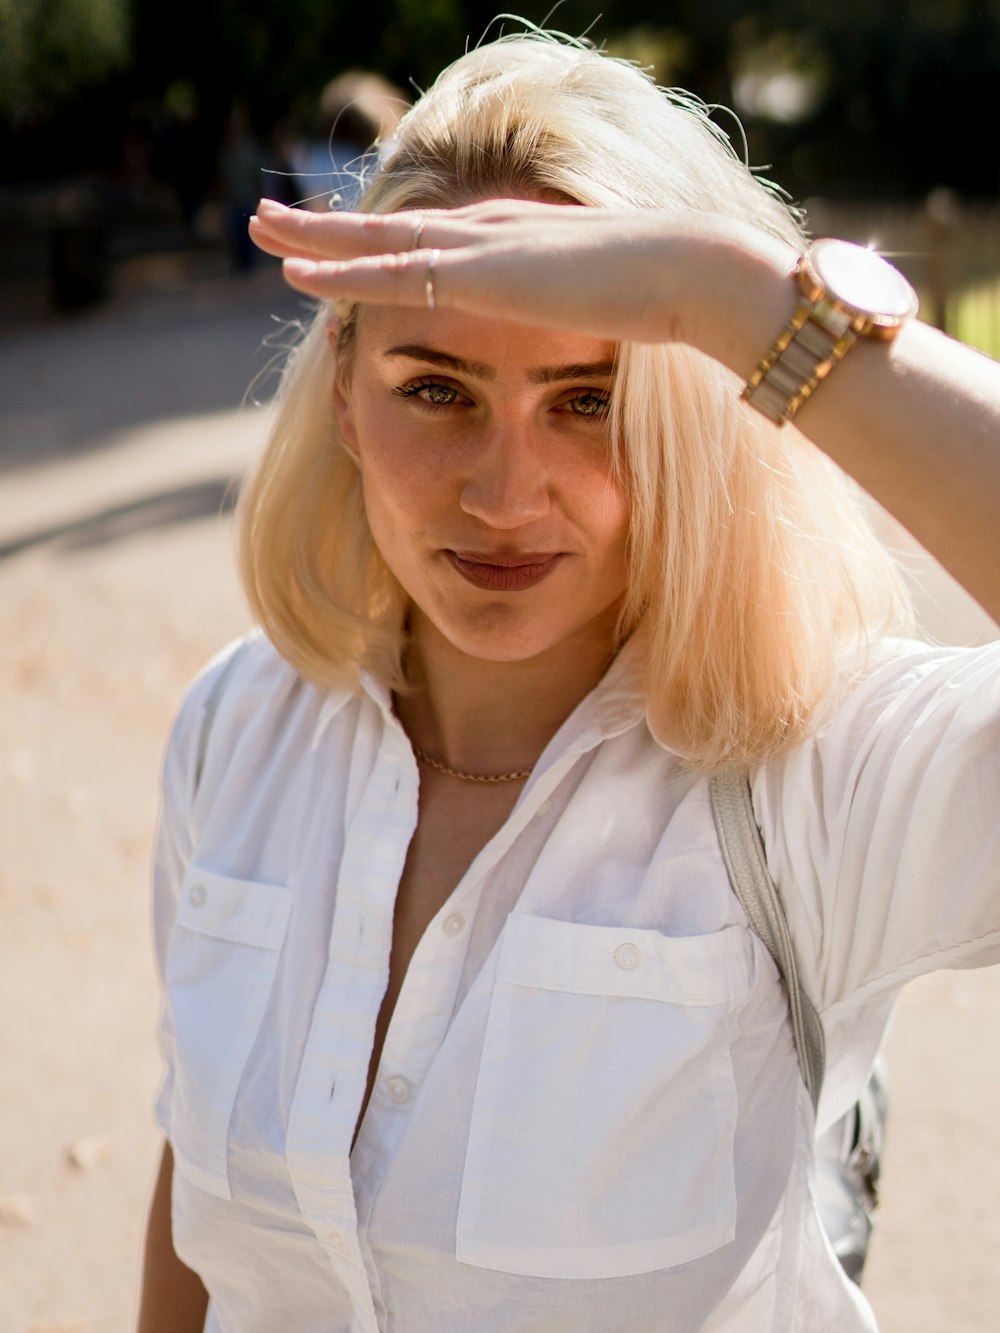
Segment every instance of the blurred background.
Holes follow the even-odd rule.
[[[0,276],[7,313],[87,306],[149,273],[152,256],[183,255],[189,271],[204,272],[221,248],[235,270],[252,265],[236,222],[262,191],[289,202],[330,191],[324,174],[363,153],[379,90],[328,90],[332,78],[352,68],[382,76],[388,105],[399,109],[469,42],[501,30],[489,0],[373,0],[363,9],[321,0],[0,0]],[[687,86],[707,102],[735,109],[745,130],[750,160],[812,210],[819,230],[862,236],[899,255],[924,296],[925,315],[992,352],[997,341],[996,274],[1000,261],[995,209],[1000,173],[995,107],[1000,52],[1000,0],[899,0],[890,4],[774,0],[765,7],[740,0],[605,0],[563,0],[549,22],[650,67],[661,84]],[[742,135],[735,117],[721,109],[716,118],[742,150]],[[528,19],[544,23],[549,1],[522,6]]]
[[[500,26],[491,6],[448,0],[371,0],[364,8],[314,0],[0,0],[0,895],[0,1333],[114,1333],[129,1329],[146,1197],[159,1147],[149,1111],[159,1074],[154,1042],[157,1000],[148,940],[147,884],[159,760],[172,714],[190,676],[248,621],[231,569],[231,508],[240,479],[265,436],[281,357],[310,309],[245,242],[245,220],[261,194],[318,208],[351,206],[364,153],[447,61]],[[653,68],[659,83],[686,86],[721,109],[714,115],[742,153],[807,209],[814,232],[875,243],[905,270],[922,294],[924,317],[994,356],[1000,355],[1000,150],[995,109],[1000,79],[1000,0],[908,0],[882,5],[781,0],[759,7],[733,0],[609,0],[601,6],[565,0],[547,22]],[[990,1059],[1000,1012],[1000,974],[938,975],[910,988],[901,1004],[887,1049],[893,1100],[879,1224],[865,1283],[887,1333],[993,1333],[1000,1304],[1000,1073]],[[926,630],[949,643],[995,638],[1000,632],[899,527],[877,516],[913,578]],[[545,23],[549,1],[521,6],[528,20]]]

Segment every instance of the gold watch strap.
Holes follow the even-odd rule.
[[[833,329],[815,319],[816,314],[831,314],[828,304],[821,297],[819,301],[804,301],[799,304],[792,318],[758,365],[745,386],[741,397],[778,426],[793,419],[798,410],[857,340],[857,333],[849,320],[836,320]]]

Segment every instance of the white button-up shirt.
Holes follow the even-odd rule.
[[[405,976],[356,1146],[351,1150],[388,972],[395,895],[417,818],[418,768],[387,694],[374,683],[328,696],[304,684],[260,637],[238,662],[220,700],[200,781],[195,781],[202,721],[221,658],[195,684],[182,706],[166,756],[155,877],[155,931],[165,994],[161,1035],[166,1067],[157,1116],[174,1149],[174,1245],[211,1292],[207,1329],[237,1333],[667,1333],[843,1333],[874,1328],[871,1312],[829,1251],[809,1194],[813,1114],[798,1073],[782,985],[730,888],[714,829],[707,785],[650,735],[628,650],[552,739],[502,830],[484,847],[422,937]],[[754,804],[809,992],[824,1019],[828,1061],[819,1124],[831,1123],[859,1094],[899,986],[928,969],[1000,960],[1000,647],[971,651],[900,647],[831,712],[812,740],[753,775]]]

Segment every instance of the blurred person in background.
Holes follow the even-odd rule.
[[[402,121],[355,214],[260,207],[251,234],[320,305],[289,365],[270,444],[240,500],[241,571],[260,632],[221,653],[188,692],[166,750],[154,898],[166,1073],[157,1109],[166,1142],[148,1225],[139,1330],[436,1332],[862,1333],[875,1316],[836,1258],[815,1207],[814,1142],[862,1096],[898,990],[921,972],[1000,961],[1000,648],[950,649],[914,642],[900,574],[866,525],[855,482],[889,508],[997,616],[1000,368],[916,320],[908,284],[878,256],[838,242],[809,244],[795,215],[738,160],[695,99],[658,90],[636,67],[534,31],[480,47],[454,63]],[[782,903],[801,982],[825,1039],[825,1074],[801,1058],[780,973],[733,891],[712,808],[720,773],[745,790]]]
[[[334,79],[323,89],[313,123],[304,135],[293,142],[288,151],[297,199],[304,205],[317,210],[354,208],[363,188],[362,167],[366,155],[374,145],[390,138],[408,104],[403,93],[378,74],[351,69]]]
[[[248,110],[243,101],[237,100],[232,108],[219,153],[219,176],[223,203],[226,240],[232,272],[246,274],[253,269],[257,252],[248,235],[248,224],[257,201],[264,192],[265,179],[262,174],[264,152],[260,141],[254,133]]]

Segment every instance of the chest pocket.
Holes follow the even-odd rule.
[[[707,1254],[733,1238],[736,1218],[733,1153],[737,1106],[730,1051],[740,1007],[749,994],[753,963],[747,933],[732,927],[703,937],[667,937],[655,931],[581,925],[522,915],[509,918],[501,938],[497,973],[475,1096],[457,1227],[456,1257],[463,1262],[498,1271],[553,1278],[612,1278],[669,1268]]]
[[[175,1033],[176,1055],[170,1110],[170,1137],[179,1169],[199,1187],[221,1198],[230,1198],[226,1163],[227,1133],[239,1085],[271,994],[290,914],[291,892],[287,887],[226,877],[192,866],[185,877],[166,963],[165,993]]]

